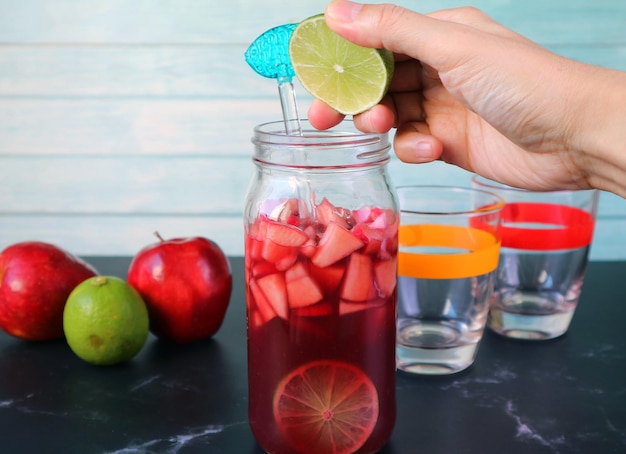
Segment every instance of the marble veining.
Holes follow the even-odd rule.
[[[159,375],[154,375],[142,381],[136,385],[129,389],[131,393],[151,384],[157,380],[162,376]]]
[[[30,402],[27,402],[33,398],[34,394],[30,393],[21,399],[9,399],[0,401],[0,408],[16,410],[21,413],[28,414],[32,414],[50,416],[64,417],[70,414],[66,411],[53,411],[44,409],[40,407],[36,399]]]
[[[564,434],[552,438],[548,438],[540,433],[530,422],[526,422],[522,416],[518,414],[517,408],[512,400],[507,400],[505,406],[505,411],[506,415],[513,419],[516,425],[516,431],[515,438],[522,440],[537,443],[543,446],[551,448],[557,452],[560,447],[564,447],[566,442]]]
[[[136,444],[132,444],[126,447],[113,451],[108,451],[102,454],[149,454],[154,453],[175,454],[192,442],[201,438],[220,433],[224,430],[225,426],[219,425],[209,425],[209,426],[192,431],[188,433],[173,435],[163,438],[150,440]]]
[[[581,358],[600,359],[598,360],[613,361],[622,360],[626,357],[626,353],[619,349],[617,349],[615,345],[605,343],[601,344],[576,352],[576,356]]]

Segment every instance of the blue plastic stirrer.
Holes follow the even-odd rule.
[[[245,53],[245,59],[252,69],[263,77],[277,79],[281,106],[287,135],[298,135],[302,134],[297,108],[296,97],[292,81],[295,74],[289,57],[288,48],[290,37],[297,24],[286,24],[269,29],[254,40]]]

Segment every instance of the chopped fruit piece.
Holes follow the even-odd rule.
[[[302,262],[298,262],[286,272],[286,281],[290,281],[305,277],[309,276],[307,270]]]
[[[398,239],[397,235],[395,236],[386,238],[381,244],[380,251],[379,249],[378,257],[383,260],[388,260],[396,256],[398,245]]]
[[[269,302],[261,289],[255,279],[250,279],[249,283],[250,291],[257,306],[258,312],[261,316],[262,322],[265,323],[277,316],[277,315],[271,304]]]
[[[256,310],[257,311],[251,311],[251,312],[248,317],[249,317],[249,324],[252,326],[257,328],[261,326],[265,323],[265,320],[263,320],[262,315],[260,311]]]
[[[334,222],[343,227],[347,229],[349,225],[345,217],[343,212],[336,208],[333,204],[329,202],[327,198],[324,198],[320,204],[315,207],[315,215],[318,222],[320,224],[323,226],[327,226],[330,222]]]
[[[293,309],[293,314],[297,316],[303,316],[307,317],[312,316],[324,316],[332,314],[333,310],[331,304],[325,301],[319,303],[308,306]]]
[[[370,222],[370,227],[374,229],[384,230],[387,227],[388,223],[387,218],[387,214],[386,212],[382,212],[372,220],[371,224]]]
[[[391,295],[396,288],[397,278],[397,268],[395,258],[390,260],[382,260],[375,262],[374,269],[375,281],[381,297],[387,297]]]
[[[357,302],[366,301],[376,295],[373,282],[372,267],[372,259],[367,255],[354,253],[350,256],[341,292],[342,299]]]
[[[370,240],[365,247],[362,252],[365,254],[375,257],[379,255],[380,253],[383,242],[379,240]]]
[[[254,264],[251,270],[252,276],[258,277],[277,272],[276,267],[272,264],[265,261],[261,261]]]
[[[263,244],[262,258],[271,263],[274,264],[277,270],[284,271],[293,265],[297,259],[298,255],[298,249],[294,247],[277,244],[271,240],[267,239]]]
[[[364,303],[360,302],[344,301],[340,301],[339,306],[339,316],[344,315],[352,313],[370,309],[382,306],[386,301],[381,299],[377,300],[369,301]]]
[[[310,239],[301,247],[301,253],[305,256],[309,258],[310,258],[316,253],[317,249],[317,245],[315,241],[316,240]]]
[[[316,283],[311,277],[301,263],[297,263],[285,273],[287,292],[289,304],[289,308],[296,308],[308,306],[317,303],[323,299],[323,295],[320,289]]]
[[[381,241],[385,238],[387,234],[384,229],[378,228],[374,228],[371,224],[359,223],[353,228],[352,233],[366,243],[370,241],[375,240]]]
[[[268,221],[267,224],[266,239],[283,246],[290,246],[295,247],[300,246],[306,242],[309,239],[306,233],[300,229],[291,225]]]
[[[246,255],[250,257],[250,258],[254,260],[258,260],[262,259],[263,242],[255,238],[249,237],[247,245],[247,251]]]
[[[333,265],[323,268],[319,268],[315,266],[311,266],[311,274],[312,276],[321,288],[324,294],[331,294],[338,288],[345,272],[345,266],[341,264],[337,265]]]
[[[372,207],[366,206],[364,206],[352,212],[355,219],[358,223],[366,223],[371,221],[372,219],[371,217]]]
[[[318,245],[318,250],[311,260],[314,265],[320,267],[325,267],[331,265],[344,258],[363,246],[364,242],[358,238],[345,228],[334,222],[330,222]]]
[[[268,302],[272,307],[275,313],[280,317],[284,319],[288,319],[288,309],[287,294],[284,273],[273,273],[265,276],[257,280],[257,284],[263,292]]]
[[[298,199],[292,198],[290,199],[285,199],[277,201],[272,201],[266,200],[262,208],[262,212],[268,213],[268,218],[276,221],[288,223],[290,219],[299,219],[299,204]]]

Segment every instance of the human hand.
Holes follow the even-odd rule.
[[[594,183],[579,131],[589,127],[585,114],[598,79],[596,68],[558,56],[495,22],[483,13],[473,8],[450,9],[424,15],[393,5],[362,5],[343,0],[336,0],[327,7],[326,20],[330,28],[351,41],[364,46],[390,49],[396,56],[396,68],[389,92],[380,104],[353,118],[357,127],[365,132],[385,132],[396,126],[395,152],[404,162],[417,163],[440,159],[506,184],[538,190],[588,188]],[[344,117],[316,99],[309,109],[309,120],[317,128],[326,129],[340,122]]]

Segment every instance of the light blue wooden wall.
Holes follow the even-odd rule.
[[[275,83],[256,76],[246,65],[242,56],[249,43],[260,33],[277,24],[296,21],[324,10],[327,0],[229,0],[0,0],[0,248],[19,240],[36,239],[54,242],[78,254],[129,255],[154,239],[151,232],[158,230],[164,236],[204,235],[215,240],[230,254],[243,254],[241,213],[245,191],[252,170],[250,137],[253,125],[281,117]],[[622,0],[473,0],[462,1],[404,0],[399,3],[422,12],[465,4],[477,5],[502,23],[561,54],[595,64],[626,70],[626,2]],[[591,259],[626,259],[626,201],[603,193]],[[417,182],[445,183],[469,181],[467,173],[441,163],[410,167],[395,160],[390,164],[394,184]],[[305,113],[310,99],[300,91],[300,110]]]

